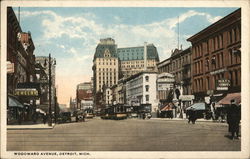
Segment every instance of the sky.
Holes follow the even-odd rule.
[[[83,82],[89,82],[93,75],[92,68],[95,49],[101,39],[110,37],[114,39],[118,47],[126,47],[143,46],[144,42],[153,43],[157,48],[159,56],[161,61],[169,58],[173,49],[177,48],[178,30],[178,18],[179,20],[179,41],[183,49],[187,48],[192,45],[185,40],[208,26],[239,8],[189,8],[147,7],[77,7],[20,7],[20,23],[23,32],[31,32],[32,37],[35,47],[34,56],[48,56],[50,52],[52,57],[56,58],[56,84],[58,88],[58,98],[59,104],[65,104],[69,105],[69,101],[70,97],[75,98],[76,92],[76,85]],[[18,8],[13,8],[16,14],[18,14]]]

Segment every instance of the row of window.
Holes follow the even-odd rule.
[[[200,92],[204,91],[205,88],[207,90],[216,89],[217,85],[217,81],[221,79],[225,79],[225,73],[223,72],[215,75],[211,76],[212,79],[208,76],[204,78],[205,80],[205,84],[203,83],[204,81],[202,77],[194,80],[194,92]],[[231,83],[230,84],[232,87],[241,85],[241,71],[240,69],[236,69],[234,70],[230,70],[228,73],[228,79],[229,79]]]
[[[200,43],[193,47],[193,52],[194,58],[196,58],[202,56],[203,54],[207,54],[209,51],[213,51],[212,52],[217,50],[223,48],[224,42],[224,36],[226,35],[227,37],[227,45],[229,45],[236,42],[240,41],[241,37],[241,32],[240,25],[239,25],[231,29],[225,34],[220,34],[209,39],[204,42]]]
[[[109,71],[116,71],[116,68],[99,68],[99,72],[106,71],[104,70]]]
[[[144,48],[140,49],[133,49],[129,50],[131,49],[126,49],[127,50],[125,51],[125,49],[122,50],[118,50],[120,51],[118,52],[131,52],[129,51],[134,52],[136,51],[136,52],[140,51],[144,51]]]
[[[185,55],[187,56],[184,56],[176,60],[172,61],[172,64],[169,64],[162,67],[158,68],[159,69],[159,73],[168,72],[176,71],[183,67],[183,65],[187,64],[191,64],[191,56],[189,55]]]

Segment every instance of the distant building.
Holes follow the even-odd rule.
[[[141,72],[132,76],[127,79],[126,80],[126,104],[133,106],[134,105],[138,106],[142,104],[151,104],[152,116],[156,117],[156,115],[158,108],[157,92],[156,85],[157,76],[157,72],[151,72],[147,71],[145,72]]]
[[[92,83],[90,82],[86,82],[84,83],[78,84],[77,87],[76,92],[76,96],[77,108],[79,109],[83,109],[83,107],[88,105],[89,107],[89,103],[93,103]]]
[[[158,55],[157,48],[152,44],[147,44],[149,45],[145,45],[146,49],[146,55],[147,53],[146,59],[144,59],[144,55],[145,51],[144,46],[132,47],[122,48],[118,48],[117,50],[117,54],[120,61],[121,69],[121,73],[124,78],[128,78],[130,76],[138,73],[145,70],[144,63],[146,62],[145,66],[146,65],[147,65],[146,70],[151,71],[156,71],[157,69],[157,67],[156,66],[159,61],[159,57]]]
[[[51,58],[51,96],[52,110],[54,107],[55,101],[56,89],[55,76],[56,78],[56,61],[55,63],[56,59],[55,58]],[[47,78],[45,79],[49,79],[49,57],[47,56],[37,56],[35,59],[37,64],[38,63],[42,68],[43,66],[44,72],[45,72],[47,77]],[[43,103],[46,104],[50,104],[48,103],[49,101],[49,93],[47,95],[47,103]],[[46,89],[49,89],[49,86],[46,87],[48,88]],[[48,92],[50,91],[49,90],[45,90]],[[48,80],[47,80],[47,84],[48,86]]]
[[[71,110],[76,110],[77,108],[76,99],[72,99],[70,96],[70,101],[69,105]]]
[[[204,100],[204,97],[209,96],[216,96],[220,94],[224,94],[225,95],[229,93],[241,92],[241,9],[237,9],[237,10],[228,15],[189,38],[187,40],[192,43],[192,69],[193,67],[192,76],[192,92],[195,96],[197,100]],[[235,98],[232,94],[232,98]]]

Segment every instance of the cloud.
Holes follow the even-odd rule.
[[[93,56],[95,52],[95,48],[99,42],[99,39],[110,37],[114,38],[118,47],[124,47],[143,46],[144,42],[153,43],[157,48],[161,60],[168,58],[171,54],[171,50],[177,47],[177,38],[176,28],[178,21],[178,17],[167,19],[157,22],[153,22],[149,24],[133,25],[117,23],[122,21],[119,16],[113,16],[115,22],[108,25],[99,24],[96,20],[96,15],[89,13],[78,15],[63,16],[49,10],[37,11],[33,12],[27,11],[22,11],[22,17],[31,17],[40,18],[43,30],[43,34],[37,40],[41,46],[46,47],[47,43],[56,45],[58,49],[58,58],[61,60],[57,60],[57,74],[60,85],[69,82],[71,87],[66,89],[72,89],[68,92],[74,92],[76,85],[83,80],[89,79],[92,75]],[[179,16],[179,23],[183,23],[188,19],[197,16],[201,16],[210,23],[212,23],[220,19],[220,16],[213,16],[207,13],[199,12],[190,9],[188,12],[184,13]],[[189,35],[181,35],[180,40],[180,44],[183,44],[183,49],[187,48],[189,44],[185,39],[191,36],[188,32]],[[64,78],[69,78],[69,80],[62,79]],[[77,80],[73,80],[73,78],[77,78]]]
[[[204,16],[207,20],[208,22],[213,23],[222,18],[223,17],[219,16],[214,17],[207,13],[199,12],[193,10],[189,10],[189,11],[180,15],[179,18],[177,17],[170,19],[169,18],[168,24],[170,28],[171,29],[177,26],[179,20],[179,23],[181,23],[190,18],[194,16]]]

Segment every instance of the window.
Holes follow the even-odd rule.
[[[232,41],[232,31],[229,31],[229,42],[231,45]]]
[[[145,87],[147,93],[149,90],[149,85],[147,85]]]
[[[146,83],[147,82],[149,81],[149,76],[145,76]]]
[[[149,95],[144,96],[146,97],[146,101],[149,101]]]

